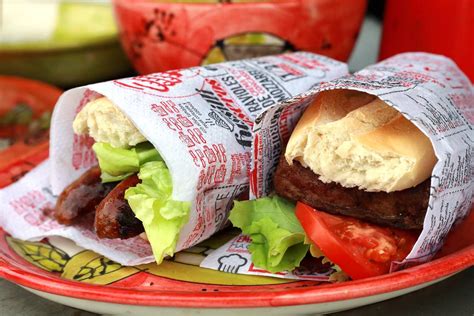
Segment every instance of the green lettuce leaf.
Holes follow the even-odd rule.
[[[155,259],[159,265],[165,256],[174,254],[181,228],[188,222],[191,203],[189,202],[176,201],[171,199],[172,189],[171,175],[166,165],[163,161],[151,161],[144,164],[140,168],[138,175],[142,182],[126,190],[125,194],[125,198],[138,219],[142,221],[148,239],[151,245]]]
[[[262,268],[273,273],[284,271],[290,271],[299,266],[300,263],[308,251],[309,245],[305,244],[305,233],[294,213],[295,208],[294,204],[278,196],[273,196],[250,201],[235,201],[229,218],[233,225],[241,229],[243,233],[250,236],[252,240],[249,249],[252,255],[252,260],[255,266]]]
[[[106,143],[96,143],[93,145],[93,149],[97,157],[101,171],[101,176],[102,182],[113,182],[122,180],[139,171],[141,165],[150,161],[162,161],[161,156],[151,143],[146,142],[135,145],[135,147],[128,149],[120,148],[116,148]]]

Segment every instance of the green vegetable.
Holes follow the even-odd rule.
[[[152,161],[144,164],[140,169],[138,176],[142,181],[134,187],[127,189],[125,193],[125,198],[138,219],[142,221],[148,239],[151,245],[157,263],[160,264],[165,256],[174,254],[180,231],[183,226],[188,222],[191,203],[187,202],[176,201],[171,199],[172,189],[172,184],[170,172],[163,161]]]
[[[158,152],[150,142],[143,142],[130,149],[117,148],[105,143],[95,143],[93,147],[99,162],[101,170],[101,177],[103,182],[109,182],[118,181],[138,172],[138,177],[142,180],[139,184],[126,190],[125,197],[136,217],[141,220],[155,256],[157,263],[161,263],[165,256],[174,254],[180,231],[189,219],[189,214],[191,203],[171,200],[172,184],[170,172]]]
[[[101,176],[102,182],[113,182],[122,180],[139,171],[141,165],[147,162],[154,161],[162,161],[161,156],[151,143],[147,142],[143,142],[130,149],[117,148],[105,143],[94,143],[93,148],[98,159],[101,172]]]
[[[249,235],[252,240],[249,249],[252,255],[252,260],[255,266],[262,268],[273,273],[284,271],[290,271],[299,266],[300,263],[308,251],[309,245],[305,244],[305,233],[294,213],[295,208],[294,204],[278,196],[272,196],[250,201],[236,201],[232,210],[229,218],[233,225],[240,228],[244,234]]]

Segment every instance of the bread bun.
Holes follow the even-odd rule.
[[[74,132],[79,135],[89,135],[97,142],[107,143],[116,148],[127,148],[147,140],[144,137],[127,117],[106,97],[102,97],[87,103],[76,116],[73,125]]]
[[[336,182],[345,187],[353,187],[372,192],[390,192],[402,190],[418,185],[429,177],[436,162],[436,158],[430,140],[420,130],[397,111],[378,98],[362,92],[346,90],[333,90],[320,93],[304,113],[291,136],[284,156],[290,165],[295,159],[316,173],[323,182]]]

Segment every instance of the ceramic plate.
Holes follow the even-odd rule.
[[[186,315],[201,313],[204,308],[209,315],[228,315],[244,308],[246,315],[260,315],[264,312],[271,312],[275,315],[291,315],[333,312],[357,307],[395,297],[431,285],[474,264],[474,244],[428,263],[384,276],[335,284],[325,284],[309,281],[292,281],[261,277],[236,275],[199,268],[195,264],[207,251],[219,245],[215,238],[180,254],[172,261],[166,261],[160,266],[150,264],[133,267],[124,267],[88,250],[80,249],[69,241],[59,238],[52,238],[39,242],[26,242],[9,237],[4,231],[0,229],[0,276],[20,285],[45,298],[67,305],[97,313],[123,315],[132,313],[136,315],[150,315],[160,313],[167,315]]]
[[[267,311],[275,315],[297,315],[334,312],[357,307],[402,295],[432,284],[474,265],[474,235],[470,230],[474,225],[474,211],[471,216],[449,235],[445,247],[434,261],[391,274],[362,280],[331,284],[312,281],[297,281],[254,276],[238,275],[199,268],[199,263],[211,249],[216,249],[236,232],[228,231],[176,255],[174,259],[165,261],[162,265],[149,264],[132,267],[125,267],[91,251],[81,249],[71,242],[61,238],[50,238],[37,243],[14,239],[0,228],[0,276],[22,286],[38,295],[57,302],[96,313],[122,315],[158,315],[188,315],[205,313],[209,315],[228,315],[243,311],[246,315],[261,315]],[[11,147],[0,151],[0,187],[9,184],[47,156],[47,148],[42,147],[37,150],[22,150],[23,155],[5,155],[9,152],[20,153],[20,149]],[[26,165],[27,161],[28,168],[18,172],[18,165]]]
[[[274,315],[297,315],[334,312],[377,302],[411,292],[432,284],[474,265],[474,236],[469,230],[474,224],[474,212],[448,237],[448,241],[437,259],[428,263],[391,274],[362,280],[331,284],[312,281],[299,281],[233,274],[200,268],[199,264],[210,250],[217,248],[234,236],[235,232],[226,231],[196,246],[176,254],[173,260],[165,260],[162,265],[149,264],[132,267],[125,267],[91,251],[80,248],[70,241],[59,237],[49,238],[39,242],[31,242],[14,239],[0,228],[0,276],[20,285],[45,298],[74,307],[102,314],[127,315],[155,315],[160,312],[166,315],[181,315],[202,314],[204,308],[207,315],[232,315],[244,308],[246,315],[260,315],[264,312],[270,312]]]

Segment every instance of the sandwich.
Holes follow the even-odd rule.
[[[275,175],[275,189],[278,194],[290,199],[303,202],[313,207],[333,214],[350,216],[377,224],[404,229],[421,229],[429,198],[430,176],[436,160],[433,148],[429,139],[412,123],[396,110],[379,99],[367,94],[354,91],[345,91],[335,90],[325,92],[307,109],[292,134]]]
[[[140,235],[150,242],[155,257],[159,263],[167,255],[173,255],[181,228],[187,223],[191,206],[191,201],[176,201],[171,198],[172,190],[171,175],[159,152],[147,140],[124,114],[106,97],[101,97],[86,104],[76,116],[73,123],[73,128],[76,135],[88,136],[92,138],[94,143],[92,147],[98,160],[98,166],[94,166],[67,187],[59,196],[54,212],[55,219],[66,226],[74,224],[89,213],[94,213],[94,228],[99,238],[115,238],[126,239]]]
[[[236,202],[230,217],[233,224],[252,237],[250,249],[254,263],[272,272],[294,269],[307,256],[310,249],[313,254],[325,256],[354,279],[388,273],[392,261],[401,261],[407,256],[417,239],[418,231],[422,229],[430,194],[430,176],[437,160],[430,140],[411,122],[395,109],[376,97],[366,93],[348,90],[321,91],[303,114],[291,135],[274,175],[274,185],[275,195],[254,201]]]

